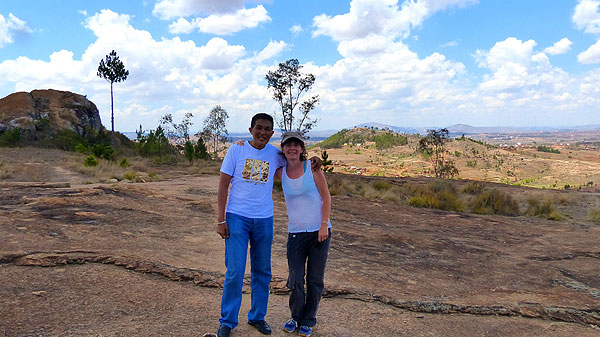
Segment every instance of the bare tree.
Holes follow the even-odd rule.
[[[311,74],[304,75],[299,71],[302,67],[297,59],[291,59],[283,63],[280,63],[277,70],[273,71],[268,71],[266,77],[268,84],[268,88],[273,90],[273,98],[280,105],[282,119],[277,121],[279,126],[283,131],[296,131],[305,134],[313,128],[318,120],[309,118],[309,112],[315,108],[319,101],[319,95],[314,95],[301,102],[301,97],[309,91],[315,82],[315,77]],[[294,115],[296,107],[300,112],[299,116]]]
[[[106,56],[105,60],[101,60],[97,72],[97,76],[105,79],[110,83],[111,91],[111,131],[114,132],[114,118],[113,95],[113,83],[122,81],[126,80],[129,74],[129,71],[125,69],[124,65],[119,59],[116,52],[113,50],[110,54]]]
[[[192,124],[191,119],[193,118],[193,114],[190,112],[186,112],[182,121],[180,124],[174,122],[172,114],[168,113],[161,117],[159,124],[162,126],[168,138],[174,139],[183,138],[183,142],[180,143],[188,142],[190,140],[189,135],[189,129]]]
[[[206,139],[210,146],[212,143],[213,151],[213,157],[216,158],[218,149],[218,145],[225,142],[227,138],[228,134],[226,127],[227,120],[229,116],[226,110],[219,105],[216,105],[210,112],[208,116],[204,121],[204,127],[202,133],[202,137]]]

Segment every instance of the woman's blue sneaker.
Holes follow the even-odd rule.
[[[312,329],[310,327],[306,326],[302,325],[304,326],[300,326],[298,334],[301,336],[307,337],[311,335],[312,331]]]
[[[291,333],[295,331],[298,327],[298,325],[296,321],[292,318],[289,320],[284,324],[283,331],[287,333]]]

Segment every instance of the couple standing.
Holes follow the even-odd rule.
[[[289,302],[291,317],[283,326],[283,330],[290,333],[298,330],[299,336],[310,336],[316,321],[316,313],[324,286],[323,280],[330,239],[330,220],[331,200],[324,174],[320,169],[320,160],[314,157],[308,162],[302,136],[295,132],[284,133],[281,144],[282,151],[269,144],[273,132],[273,119],[269,114],[260,113],[253,116],[249,130],[253,140],[242,145],[231,145],[222,163],[218,191],[218,217],[217,232],[225,241],[225,259],[226,271],[222,297],[220,325],[217,336],[228,337],[232,329],[238,325],[238,316],[242,300],[242,291],[248,246],[250,242],[251,278],[251,308],[248,314],[248,323],[264,334],[271,334],[271,327],[265,322],[271,277],[271,249],[273,237],[273,211],[272,188],[274,179],[281,178],[289,220],[287,250],[289,273],[287,286],[290,290]],[[307,289],[306,294],[304,288],[305,266]]]

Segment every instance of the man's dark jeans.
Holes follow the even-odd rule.
[[[302,325],[313,327],[316,323],[316,315],[321,297],[324,287],[324,275],[326,263],[331,237],[330,229],[328,239],[320,243],[318,241],[318,232],[288,233],[287,252],[289,271],[287,286],[291,291],[289,302],[292,318]],[[305,275],[306,270],[306,293],[304,287]]]

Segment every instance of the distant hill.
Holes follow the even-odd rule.
[[[369,143],[374,143],[377,149],[384,149],[407,144],[407,136],[399,134],[392,130],[387,129],[363,128],[356,127],[349,129],[343,129],[324,140],[316,145],[323,149],[334,148],[342,148],[345,144],[362,145]]]
[[[362,128],[370,128],[385,129],[389,129],[398,133],[409,133],[407,134],[423,133],[425,129],[425,128],[406,127],[402,127],[385,124],[374,122],[367,122],[369,123],[364,123],[356,125],[355,127]]]

